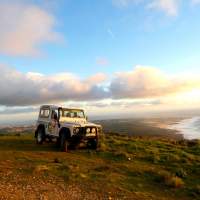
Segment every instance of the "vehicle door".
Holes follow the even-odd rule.
[[[54,109],[56,110],[52,110],[51,114],[51,118],[49,123],[48,130],[49,134],[53,135],[57,135],[58,133],[58,110]]]

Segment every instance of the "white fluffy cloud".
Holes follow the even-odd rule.
[[[41,74],[35,73],[31,73],[23,74],[18,71],[0,64],[0,71],[1,75],[0,84],[0,105],[11,106],[18,106],[33,105],[37,104],[58,102],[74,100],[76,101],[87,100],[101,99],[107,97],[107,92],[104,91],[103,87],[98,84],[102,83],[106,79],[105,75],[101,74],[97,74],[84,80],[81,79],[73,75],[68,73],[64,73],[46,76]]]
[[[116,74],[115,78],[111,81],[110,90],[113,98],[121,99],[122,98],[130,98],[134,99],[141,98],[145,98],[160,97],[168,95],[182,92],[194,89],[195,88],[200,88],[200,80],[197,78],[184,78],[180,76],[174,77],[173,78],[163,73],[159,70],[155,68],[151,67],[137,66],[133,71],[127,72],[121,72]]]
[[[42,44],[46,42],[57,42],[61,39],[61,35],[53,30],[56,24],[55,18],[49,13],[45,10],[35,5],[24,3],[25,4],[19,3],[15,3],[17,2],[11,3],[9,0],[6,4],[6,1],[1,1],[0,4],[0,53],[3,54],[15,56],[25,56],[29,55],[34,56],[40,54],[39,47]]]
[[[138,66],[129,72],[122,72],[118,73],[110,80],[106,80],[106,75],[99,73],[82,80],[78,77],[69,73],[63,73],[51,75],[45,75],[38,73],[28,72],[30,73],[22,73],[12,68],[10,68],[4,65],[0,65],[0,71],[1,75],[0,84],[0,106],[18,106],[39,105],[45,103],[58,103],[74,101],[79,102],[86,102],[92,100],[97,101],[105,99],[112,99],[110,100],[119,99],[123,100],[125,99],[140,100],[151,101],[156,98],[165,97],[173,94],[177,94],[195,89],[200,89],[200,80],[196,78],[183,77],[179,76],[171,77],[165,74],[153,67]]]

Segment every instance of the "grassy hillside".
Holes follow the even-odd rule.
[[[58,150],[54,144],[46,144],[39,146],[35,144],[32,133],[27,135],[22,135],[0,136],[0,199],[71,199],[69,200],[78,199],[126,199],[145,200],[149,199],[162,200],[168,199],[172,200],[177,199],[183,200],[190,199],[200,199],[200,141],[193,142],[169,140],[163,139],[164,140],[149,139],[107,134],[104,139],[99,150],[95,151],[84,149],[73,150],[69,153],[63,153]]]

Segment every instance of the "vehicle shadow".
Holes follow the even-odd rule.
[[[23,136],[7,137],[1,136],[0,139],[0,151],[24,151],[41,152],[41,151],[48,152],[60,152],[60,148],[59,147],[56,143],[55,141],[45,141],[42,145],[40,144],[36,144],[35,140],[32,138],[24,138]],[[76,147],[72,145],[69,148],[70,151],[80,150],[84,150],[88,148],[87,147],[83,145],[81,146],[76,146]]]

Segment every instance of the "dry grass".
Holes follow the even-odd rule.
[[[115,199],[138,199],[145,200],[152,199],[157,200],[194,199],[198,199],[200,190],[200,173],[199,169],[200,153],[200,145],[197,143],[193,146],[177,143],[173,141],[163,140],[154,140],[117,135],[111,135],[107,134],[101,142],[99,149],[95,151],[82,148],[77,150],[73,150],[69,153],[60,153],[55,144],[48,143],[41,146],[36,145],[33,139],[33,135],[28,135],[14,136],[0,136],[0,193],[3,199],[73,199],[106,199],[110,198]]]

